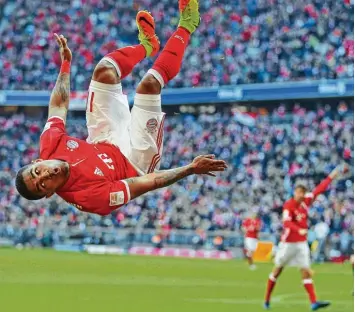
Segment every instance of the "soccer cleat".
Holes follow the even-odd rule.
[[[270,303],[269,302],[265,302],[264,304],[264,308],[265,310],[269,310],[270,308]]]
[[[139,33],[138,37],[139,41],[145,48],[147,57],[156,55],[160,48],[160,42],[155,32],[155,22],[153,16],[147,11],[139,11],[136,17],[136,22],[138,29]]]
[[[182,27],[186,29],[192,34],[200,24],[200,20],[199,5],[198,0],[179,0],[179,8],[180,14],[179,27]]]
[[[316,310],[324,308],[329,306],[332,303],[325,301],[320,301],[316,302],[312,304],[311,305],[311,309],[312,311],[316,311]]]

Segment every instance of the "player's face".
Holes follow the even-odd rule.
[[[303,201],[305,197],[305,193],[307,193],[301,188],[296,188],[294,192],[294,198],[297,202],[301,202]]]
[[[67,179],[69,169],[68,164],[62,161],[56,160],[45,160],[37,159],[23,174],[25,183],[30,192],[39,196],[44,196],[49,197],[55,193],[57,189],[65,183]]]

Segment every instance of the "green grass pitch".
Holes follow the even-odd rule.
[[[0,249],[0,311],[9,312],[111,312],[115,311],[130,312],[187,312],[191,311],[211,312],[224,312],[235,311],[252,312],[263,311],[262,306],[266,280],[271,268],[271,264],[259,264],[257,271],[250,272],[245,263],[240,261],[227,261],[127,256],[103,256],[57,252],[49,250],[28,250]],[[352,291],[353,287],[353,279],[350,265],[325,264],[314,266],[316,286],[320,299],[332,300],[333,306],[325,310],[331,312],[347,312],[354,311]],[[284,272],[275,289],[272,311],[300,312],[309,310],[308,300],[301,284],[299,273],[296,269],[289,269]]]

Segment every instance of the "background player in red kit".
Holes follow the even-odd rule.
[[[96,67],[90,85],[86,111],[88,132],[88,139],[84,141],[68,136],[65,130],[65,125],[70,96],[69,75],[72,55],[63,36],[56,36],[60,49],[62,60],[62,67],[49,103],[49,117],[40,139],[40,158],[19,170],[16,179],[16,186],[20,194],[31,201],[56,194],[83,211],[105,215],[116,209],[134,198],[154,189],[167,186],[191,174],[205,174],[214,175],[212,171],[225,171],[226,165],[224,161],[215,160],[213,155],[199,156],[189,165],[180,168],[158,172],[162,150],[164,114],[161,110],[161,88],[179,72],[184,53],[191,35],[199,25],[200,19],[197,0],[179,0],[180,19],[178,28],[168,41],[164,49],[148,72],[137,87],[132,111],[130,112],[127,98],[122,92],[121,80],[131,72],[134,66],[147,56],[154,56],[158,52],[160,43],[155,33],[155,25],[153,17],[146,11],[138,12],[136,21],[138,27],[140,44],[119,49],[105,56]]]
[[[338,176],[339,172],[343,173],[347,171],[347,167],[343,167],[334,169],[327,178],[320,183],[311,193],[307,193],[306,187],[302,185],[295,186],[294,197],[285,202],[283,209],[283,231],[278,250],[275,257],[275,267],[270,275],[268,280],[264,306],[266,309],[270,309],[270,298],[278,277],[279,277],[285,266],[295,266],[300,268],[303,281],[304,287],[309,296],[312,311],[329,306],[330,302],[317,301],[315,290],[312,279],[312,272],[310,268],[311,263],[310,258],[310,251],[307,240],[308,224],[308,210],[315,200],[317,196],[326,191],[332,180]]]
[[[245,219],[242,224],[242,228],[245,234],[244,245],[245,253],[250,269],[252,270],[256,269],[256,267],[253,262],[253,255],[257,247],[258,242],[258,238],[259,232],[261,228],[261,220],[255,215],[253,216]]]

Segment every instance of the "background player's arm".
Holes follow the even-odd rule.
[[[49,107],[48,118],[54,117],[54,116],[62,118],[65,122],[69,105],[70,91],[70,75],[69,71],[70,63],[72,59],[72,54],[70,50],[67,45],[67,39],[63,35],[59,36],[55,33],[54,35],[59,46],[62,63],[62,67],[57,79],[56,84],[53,90],[50,98]]]
[[[190,175],[195,174],[207,174],[212,176],[216,175],[212,172],[220,171],[224,171],[227,167],[226,163],[221,160],[215,160],[213,155],[207,155],[203,156],[199,156],[194,159],[192,163],[186,166],[174,169],[169,170],[165,170],[155,173],[148,174],[144,176],[131,178],[125,180],[128,185],[130,193],[130,198],[132,199],[151,191],[168,186]]]
[[[325,179],[318,185],[316,187],[312,192],[306,195],[305,201],[307,205],[311,205],[319,195],[325,192],[331,183],[340,173],[344,173],[348,171],[348,167],[346,165],[342,166],[339,166],[332,171],[328,176],[326,179]]]

